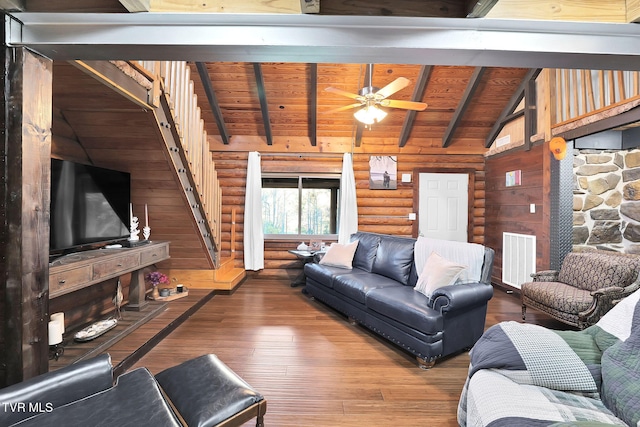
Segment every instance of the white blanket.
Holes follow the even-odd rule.
[[[467,266],[465,274],[461,276],[460,280],[463,281],[475,282],[480,281],[484,259],[484,246],[479,244],[438,239],[428,238],[419,236],[416,242],[414,252],[414,260],[416,264],[416,271],[420,274],[423,269],[427,259],[433,251],[450,261]]]

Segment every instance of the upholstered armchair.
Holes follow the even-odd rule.
[[[527,306],[535,308],[562,322],[583,329],[594,324],[621,299],[629,295],[640,287],[640,256],[609,251],[596,251],[592,252],[572,252],[566,256],[559,270],[547,270],[532,274],[533,281],[522,284],[521,288],[522,300],[522,317],[525,321]]]

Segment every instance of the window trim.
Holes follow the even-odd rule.
[[[341,173],[306,173],[302,172],[298,173],[285,172],[285,173],[270,172],[268,173],[263,173],[261,178],[284,178],[294,178],[298,179],[299,186],[303,178],[323,178],[336,179],[339,184],[341,183]],[[335,240],[339,237],[337,232],[334,234],[319,234],[315,235],[305,234],[265,234],[264,236],[265,240],[275,240],[282,241],[286,240],[303,241],[310,239],[316,239]],[[336,205],[336,231],[338,225],[339,207]],[[302,209],[298,208],[298,222],[300,225],[301,221]],[[303,193],[299,192],[299,206],[301,206],[301,199]],[[340,184],[337,189],[341,190]]]

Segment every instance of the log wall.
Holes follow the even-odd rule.
[[[369,157],[381,153],[361,152],[354,154],[353,158],[358,204],[359,230],[364,231],[404,236],[412,236],[413,221],[408,219],[409,213],[414,212],[414,183],[403,183],[399,181],[397,190],[369,190]],[[235,237],[235,263],[238,268],[243,268],[243,237],[244,201],[248,153],[216,151],[213,155],[223,191],[222,232],[222,258],[231,257],[232,211],[236,210]],[[414,169],[442,168],[443,164],[449,169],[474,170],[475,185],[472,196],[472,240],[477,243],[484,243],[485,192],[484,157],[480,154],[421,154],[415,148],[403,150],[397,154],[384,151],[384,155],[397,155],[399,178],[404,174],[412,174]],[[340,173],[342,169],[342,153],[301,153],[295,156],[283,153],[268,152],[262,154],[262,172],[323,172]],[[261,277],[294,278],[302,267],[302,262],[287,251],[299,245],[299,240],[265,240],[265,269],[254,274]]]

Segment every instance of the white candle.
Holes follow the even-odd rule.
[[[133,212],[132,205],[130,202],[130,222],[132,222],[133,218]]]
[[[60,312],[51,314],[50,319],[51,321],[55,321],[56,322],[60,325],[60,328],[64,333],[65,329],[64,312]]]
[[[63,332],[58,321],[50,321],[48,324],[48,332],[49,336],[48,341],[49,345],[54,345],[62,343],[62,338]]]
[[[147,204],[145,204],[145,226],[149,227],[148,226],[148,215]]]

